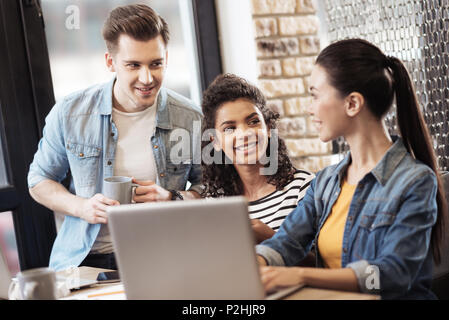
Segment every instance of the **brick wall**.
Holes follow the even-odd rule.
[[[316,56],[320,50],[320,42],[318,37],[319,21],[316,15],[316,7],[312,0],[250,0],[252,4],[256,46],[259,71],[258,84],[266,96],[270,107],[280,113],[279,130],[280,136],[285,139],[291,158],[296,167],[306,169],[315,172],[331,164],[331,144],[321,142],[318,137],[317,132],[307,113],[307,105],[310,104],[311,99],[308,93],[308,81]]]

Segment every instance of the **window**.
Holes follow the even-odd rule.
[[[101,32],[105,20],[109,12],[115,7],[135,3],[135,1],[125,0],[106,1],[94,0],[81,0],[77,1],[69,0],[42,0],[42,9],[44,17],[46,35],[49,52],[54,91],[56,100],[70,93],[98,83],[107,82],[111,77],[111,73],[106,67],[104,60],[104,55],[106,48]],[[170,33],[168,64],[164,85],[169,88],[191,99],[199,105],[200,101],[200,91],[198,67],[193,24],[191,2],[183,0],[176,1],[156,0],[142,2],[150,6],[168,22]]]
[[[8,182],[6,167],[5,159],[3,151],[3,139],[1,135],[0,136],[0,188],[7,187],[9,183]]]

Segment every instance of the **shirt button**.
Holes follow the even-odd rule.
[[[343,248],[343,252],[346,253],[347,253],[347,249],[345,248]]]
[[[350,221],[352,221],[353,217],[352,219],[352,216],[349,216],[348,219]]]
[[[115,133],[113,131],[111,134],[111,137],[114,137]]]
[[[112,163],[113,162],[109,161],[108,160],[107,165],[112,165]]]
[[[79,153],[79,157],[84,157],[84,153]]]
[[[154,145],[154,149],[157,149],[158,147],[158,145]]]
[[[160,177],[164,177],[165,175],[166,174],[162,173],[161,172]]]

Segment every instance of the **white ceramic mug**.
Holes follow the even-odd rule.
[[[132,183],[132,178],[124,176],[113,176],[104,179],[103,184],[103,194],[107,197],[111,199],[116,200],[120,202],[120,204],[131,204],[132,202],[133,195],[135,188],[140,186],[138,184]]]
[[[11,283],[9,289],[8,296],[10,300],[53,300],[57,298],[57,291],[56,272],[49,268],[36,268],[34,269],[26,270],[18,273],[15,279]]]

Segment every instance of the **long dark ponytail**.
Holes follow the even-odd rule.
[[[396,97],[397,119],[400,133],[406,148],[411,155],[428,166],[434,171],[437,178],[438,186],[437,200],[438,212],[437,220],[432,230],[431,245],[435,262],[439,264],[441,260],[440,245],[442,241],[444,226],[446,222],[447,206],[444,189],[438,170],[437,164],[429,133],[419,106],[411,79],[403,63],[398,58],[385,56],[378,47],[362,39],[349,39],[335,42],[324,49],[317,58],[316,63],[325,69],[330,82],[344,97],[352,92],[358,92],[365,97],[368,107],[373,114],[380,119],[387,113]]]
[[[445,214],[448,210],[445,195],[444,187],[439,174],[436,159],[431,141],[432,141],[423,116],[420,110],[414,88],[407,70],[401,61],[394,57],[386,57],[388,67],[392,70],[394,92],[396,93],[396,105],[397,121],[404,144],[408,151],[417,159],[429,166],[436,174],[438,184],[437,203],[439,212],[436,223],[432,231],[431,243],[435,262],[440,263],[441,259],[441,255],[440,244],[444,236]]]

